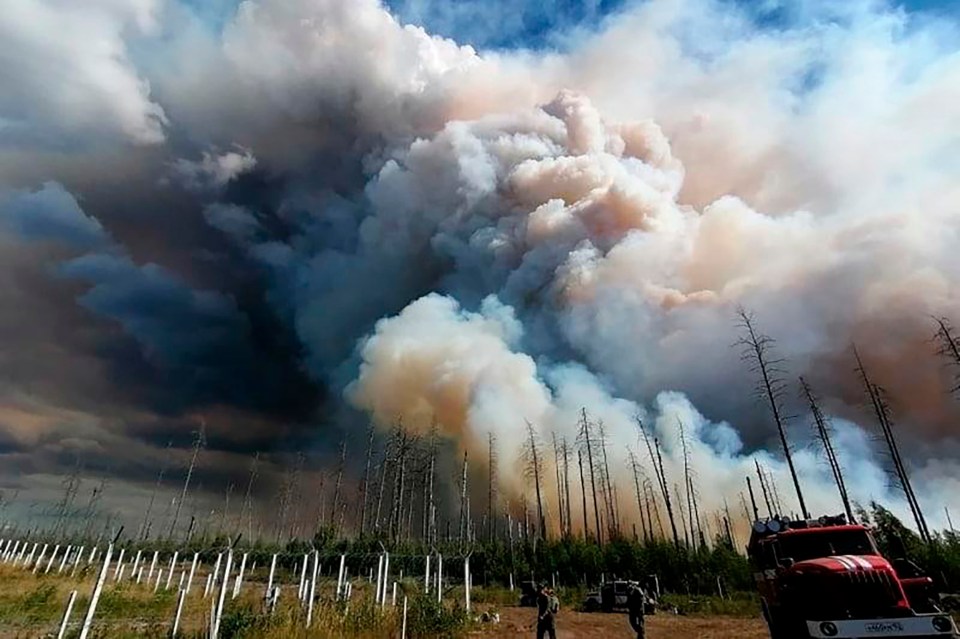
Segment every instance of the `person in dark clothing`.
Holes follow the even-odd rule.
[[[542,586],[537,600],[538,610],[537,633],[537,639],[544,639],[546,634],[552,639],[556,639],[556,622],[555,617],[559,609],[559,600],[554,596],[553,591],[545,586]]]
[[[630,625],[636,633],[636,639],[644,639],[645,635],[645,622],[644,615],[645,593],[638,585],[634,585],[631,589],[628,598],[628,612]]]

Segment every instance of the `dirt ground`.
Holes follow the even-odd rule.
[[[768,639],[767,629],[762,620],[724,617],[698,617],[657,614],[647,618],[647,639]],[[585,613],[567,610],[561,612],[557,619],[558,639],[634,639],[625,614]],[[488,639],[510,639],[535,636],[535,610],[530,608],[501,608],[501,622],[471,635]]]

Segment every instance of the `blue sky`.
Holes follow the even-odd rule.
[[[406,22],[423,25],[429,32],[453,38],[462,43],[473,45],[479,49],[546,48],[557,46],[562,42],[562,36],[575,29],[596,29],[608,17],[630,5],[645,0],[382,0],[388,8]],[[777,26],[785,24],[792,0],[731,0],[751,11],[759,24]],[[231,16],[240,0],[183,0],[210,28],[217,29]],[[902,7],[908,11],[960,16],[960,0],[891,0],[890,4]],[[845,0],[834,0],[842,5]]]

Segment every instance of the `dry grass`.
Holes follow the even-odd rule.
[[[664,614],[658,614],[647,618],[647,639],[767,639],[768,635],[764,623],[758,619],[726,617],[692,617]],[[558,617],[558,639],[608,639],[633,636],[625,614],[584,613],[573,611],[562,611]],[[479,639],[502,639],[534,636],[535,610],[528,608],[506,608],[501,611],[501,622],[470,633]]]
[[[332,601],[333,584],[324,582],[311,629],[305,629],[303,616],[295,601],[295,587],[285,586],[280,607],[272,618],[262,614],[262,575],[254,574],[235,601],[228,598],[221,637],[237,636],[252,639],[380,639],[399,636],[399,609],[374,610],[370,586],[356,581],[349,609]],[[70,591],[77,588],[78,598],[72,615],[71,636],[76,637],[94,585],[93,569],[71,577],[67,575],[37,575],[11,566],[0,566],[0,639],[54,637]],[[98,607],[96,637],[114,639],[167,637],[175,610],[177,577],[168,591],[153,592],[153,585],[108,581]],[[649,639],[760,639],[766,637],[765,627],[758,619],[661,615],[649,618]],[[624,614],[587,614],[565,609],[559,619],[559,638],[590,638],[632,637]],[[533,611],[490,603],[477,604],[479,611],[494,607],[501,611],[502,623],[471,630],[468,635],[491,639],[533,636]],[[181,621],[181,638],[203,637],[208,626],[212,599],[201,597],[207,572],[197,575]],[[452,598],[443,609],[447,625],[434,626],[443,629],[432,634],[408,632],[408,636],[455,636],[457,604]],[[410,628],[414,629],[414,604],[428,617],[439,613],[434,604],[415,597],[413,584],[406,584],[412,598]],[[483,590],[476,590],[482,600]],[[243,633],[232,632],[242,627]]]

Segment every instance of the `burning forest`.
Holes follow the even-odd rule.
[[[69,7],[45,0],[13,4],[0,18],[0,362],[0,534],[107,542],[122,525],[129,553],[162,544],[199,550],[212,544],[302,550],[473,558],[473,574],[505,583],[535,573],[594,583],[612,570],[614,548],[637,548],[650,561],[737,561],[756,518],[837,515],[892,525],[926,549],[954,535],[950,512],[960,509],[960,354],[957,233],[960,228],[960,65],[957,15],[876,1],[765,7],[717,0],[626,2],[554,16],[552,26],[533,33],[535,2],[512,8],[375,0],[246,0],[206,12],[183,0],[98,1]],[[583,572],[537,553],[566,544],[585,554]],[[664,586],[690,592],[690,575]],[[409,574],[425,567],[397,555]]]

